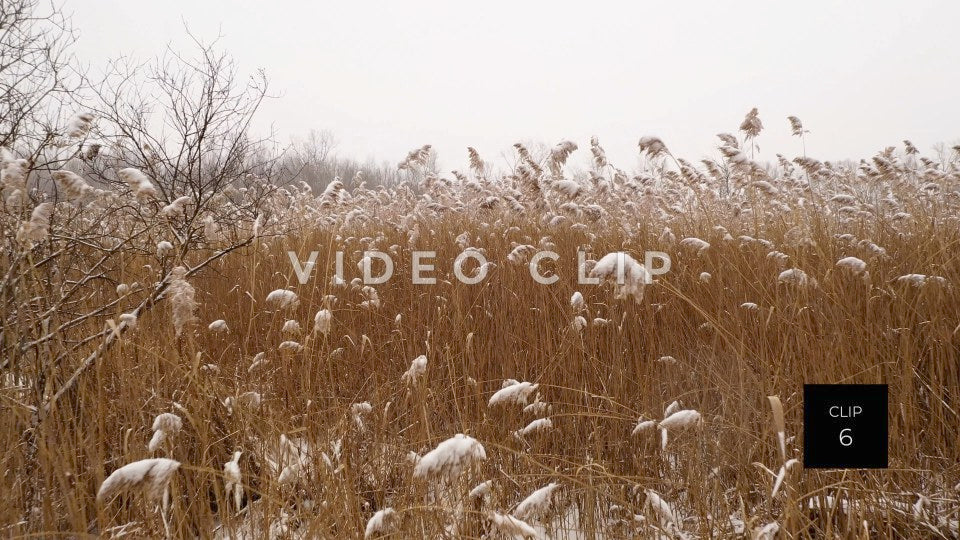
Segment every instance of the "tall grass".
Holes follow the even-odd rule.
[[[265,235],[187,280],[196,289],[197,321],[177,336],[167,299],[143,314],[38,425],[18,402],[29,385],[6,373],[0,393],[0,535],[54,535],[349,538],[391,533],[397,538],[524,534],[520,520],[545,536],[587,538],[780,536],[785,537],[941,537],[957,536],[960,404],[960,241],[957,162],[943,165],[934,190],[921,167],[902,163],[877,173],[836,165],[760,167],[728,147],[720,176],[682,170],[688,163],[651,155],[650,167],[631,180],[605,163],[572,189],[526,161],[503,178],[449,183],[419,168],[413,151],[411,178],[396,188],[318,196],[294,188],[275,196],[284,234]],[[802,386],[806,383],[886,383],[890,389],[890,469],[823,471],[786,467],[774,497],[775,476],[787,460],[802,458]],[[577,250],[594,259],[622,250],[641,260],[646,249],[670,253],[673,269],[646,288],[642,302],[615,299],[611,286],[577,284]],[[162,456],[182,463],[170,485],[168,510],[134,492],[98,504],[95,495],[107,475],[127,463]],[[481,443],[486,456],[443,478],[414,476],[416,459],[459,432]],[[396,269],[390,282],[376,286],[381,306],[372,308],[356,279],[363,249],[390,252]],[[534,283],[526,264],[512,264],[506,256],[521,243],[551,249],[561,256],[540,266],[561,278],[551,286]],[[465,245],[483,250],[495,266],[481,284],[465,286],[454,277],[452,264]],[[671,432],[664,446],[657,428],[631,434],[640,419],[661,421],[672,402],[699,413],[701,421]],[[112,276],[114,282],[153,284],[157,259],[145,250],[128,254]],[[487,404],[507,379],[535,383],[541,407]],[[183,418],[183,428],[154,452],[147,451],[155,416],[171,412]],[[436,250],[435,286],[412,284],[412,251]],[[237,452],[244,494],[239,512],[225,490],[224,466]],[[316,249],[319,263],[308,284],[298,284],[287,251],[304,260]],[[295,291],[299,305],[282,309],[265,301],[275,288]],[[785,422],[785,453],[781,449],[769,396],[780,396]],[[345,287],[330,284],[336,250],[345,252]],[[327,307],[333,313],[330,333],[311,332],[316,312]],[[866,261],[867,277],[835,264],[850,255]],[[519,502],[552,482],[559,486],[542,494],[513,517]],[[550,427],[522,435],[516,433],[537,418],[550,418]],[[777,278],[790,267],[803,270],[805,285]],[[90,303],[116,297],[115,285],[106,281]],[[428,358],[424,374],[403,377],[420,354]],[[939,277],[922,283],[896,279],[909,273]],[[709,248],[687,249],[682,238],[701,238]],[[583,314],[569,304],[578,290],[587,305]],[[282,332],[287,320],[297,321],[303,333]],[[561,172],[569,144],[550,167]],[[103,315],[116,319],[126,308],[123,302]],[[208,323],[223,319],[227,331],[208,330]],[[588,323],[580,330],[570,325],[578,314]],[[284,341],[295,341],[303,347],[277,350]]]

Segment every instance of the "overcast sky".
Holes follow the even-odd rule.
[[[334,131],[340,154],[398,161],[412,148],[430,143],[438,150],[442,165],[455,169],[466,162],[465,146],[476,146],[486,160],[495,160],[517,140],[576,141],[585,155],[590,135],[597,135],[614,163],[628,169],[634,165],[639,136],[660,135],[675,154],[692,159],[715,155],[716,132],[734,132],[747,111],[757,105],[766,128],[759,140],[761,158],[773,160],[777,151],[791,156],[801,153],[799,141],[790,137],[787,115],[798,115],[809,130],[807,153],[822,160],[866,156],[909,137],[925,153],[935,142],[960,142],[960,1],[937,1],[673,2],[669,1],[573,2],[354,1],[174,0],[163,1],[65,0],[81,35],[76,54],[95,67],[118,54],[146,58],[161,54],[166,46],[185,47],[184,20],[195,35],[208,40],[222,34],[221,46],[233,55],[245,73],[264,67],[279,98],[266,103],[260,115],[260,130],[272,124],[284,142],[313,128]]]

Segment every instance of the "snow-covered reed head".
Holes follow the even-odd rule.
[[[702,416],[697,410],[677,410],[673,413],[669,407],[664,418],[658,425],[661,431],[661,446],[665,451],[668,440],[668,433],[672,430],[679,430],[690,427],[698,426],[702,424]]]
[[[196,291],[192,285],[186,281],[187,269],[181,266],[174,268],[171,272],[171,278],[166,293],[171,307],[172,319],[177,337],[181,334],[184,328],[197,320],[195,313],[197,306],[195,297]]]
[[[330,332],[332,320],[332,312],[328,309],[321,309],[316,314],[314,318],[314,332],[319,333],[325,336]]]
[[[163,498],[175,473],[180,468],[180,462],[165,458],[152,458],[133,462],[117,469],[106,478],[98,490],[97,497],[98,502],[108,502],[121,492],[131,492],[140,491],[149,501],[158,501]]]
[[[223,319],[219,319],[212,322],[208,325],[208,329],[212,332],[217,333],[225,333],[229,331],[227,323]]]
[[[546,514],[555,491],[561,486],[557,483],[550,483],[533,492],[517,505],[517,506],[511,514],[521,519],[526,519],[535,518]]]
[[[534,394],[539,387],[537,383],[524,382],[520,382],[512,380],[504,381],[503,387],[492,395],[488,403],[488,407],[493,407],[501,405],[513,404],[526,405],[530,396]]]
[[[663,141],[659,137],[653,136],[644,136],[638,141],[638,146],[641,153],[646,153],[650,158],[654,158],[663,154],[669,154],[669,152]]]
[[[740,126],[740,130],[749,138],[754,138],[758,136],[763,128],[763,125],[759,117],[758,108],[754,107],[746,116]]]
[[[364,537],[366,539],[372,538],[377,535],[384,535],[390,533],[394,524],[396,517],[396,513],[393,508],[387,507],[376,512],[368,521],[365,528]]]
[[[541,538],[540,533],[532,526],[526,522],[516,517],[506,514],[501,514],[497,512],[490,512],[489,518],[494,529],[507,538],[520,539],[525,539],[532,538],[537,539]]]
[[[27,181],[27,178],[30,167],[29,161],[25,159],[17,159],[4,148],[4,156],[0,163],[0,188],[6,187],[12,189],[24,189]]]
[[[581,313],[587,309],[586,303],[583,296],[581,292],[575,291],[571,297],[570,303],[575,313]]]
[[[427,367],[427,359],[426,355],[420,355],[412,361],[410,367],[402,376],[403,383],[410,385],[416,385],[418,381],[425,375]]]
[[[631,295],[638,304],[642,301],[646,285],[652,281],[652,276],[643,265],[639,263],[628,254],[624,252],[613,252],[604,256],[595,264],[590,272],[590,276],[614,282],[616,298],[623,299]]]
[[[223,468],[225,485],[225,490],[228,500],[232,497],[235,510],[239,511],[241,508],[243,493],[242,476],[239,461],[243,451],[238,450],[234,452],[231,460],[225,463]]]
[[[797,136],[802,136],[805,132],[801,121],[798,117],[794,116],[788,116],[788,120],[790,124],[791,128],[792,135]]]
[[[180,432],[182,428],[182,419],[178,415],[171,413],[163,413],[155,417],[152,427],[154,433],[148,445],[148,450],[151,452],[158,450],[165,441],[171,440],[173,436]]]
[[[162,259],[169,256],[173,253],[174,247],[172,243],[168,241],[164,240],[157,243],[156,250],[156,254],[158,258]]]
[[[283,334],[295,336],[299,335],[301,332],[301,327],[298,321],[294,320],[286,320],[281,330]]]
[[[82,178],[74,172],[66,170],[60,170],[52,173],[53,178],[67,199],[73,200],[82,198],[93,192],[93,188]]]
[[[159,194],[158,190],[153,184],[148,176],[141,171],[135,168],[125,168],[117,171],[118,178],[129,186],[131,190],[138,199],[149,199],[156,198]]]
[[[810,286],[816,286],[817,284],[816,280],[809,278],[806,272],[798,268],[791,268],[780,273],[777,278],[777,282],[799,288],[804,288]]]
[[[95,116],[90,113],[79,113],[71,117],[67,124],[64,135],[71,138],[83,138],[92,129]]]
[[[49,233],[50,221],[54,208],[53,203],[47,202],[42,202],[33,209],[30,219],[22,223],[18,232],[17,238],[21,241],[34,242],[40,242],[47,238]]]
[[[475,439],[463,434],[458,434],[440,443],[437,447],[421,457],[414,469],[413,474],[416,478],[443,477],[449,479],[455,479],[464,470],[470,466],[486,459],[486,453],[484,447]]]
[[[299,299],[297,294],[292,291],[284,289],[276,289],[267,295],[266,299],[266,303],[272,307],[279,309],[294,309],[299,306]]]
[[[842,258],[837,261],[836,266],[855,274],[862,274],[866,269],[866,262],[856,257],[851,256]]]

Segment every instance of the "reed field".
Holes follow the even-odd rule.
[[[823,163],[804,157],[763,165],[746,156],[752,137],[722,136],[721,159],[698,167],[673,157],[659,138],[642,138],[643,170],[628,174],[607,163],[597,140],[592,142],[593,169],[576,179],[563,166],[576,144],[564,141],[539,162],[518,144],[516,168],[494,175],[474,151],[465,173],[437,174],[426,169],[429,147],[413,151],[399,166],[405,178],[396,186],[347,189],[338,181],[315,193],[305,185],[269,186],[255,178],[197,200],[160,195],[144,172],[123,170],[129,185],[98,188],[62,173],[55,194],[4,206],[4,342],[0,518],[5,536],[283,538],[461,538],[956,537],[958,521],[960,361],[958,152],[940,162],[891,148],[858,164]],[[806,383],[885,383],[890,387],[888,470],[803,470],[802,463],[802,385]],[[383,284],[362,284],[362,259],[366,250],[387,253],[395,269]],[[633,272],[647,250],[668,253],[672,267],[646,284]],[[413,252],[434,251],[425,274],[434,284],[413,283]],[[536,264],[538,273],[560,278],[549,286],[533,280],[528,260],[540,250],[557,254]],[[462,274],[485,278],[468,286],[454,275],[455,260],[466,251]],[[627,268],[619,284],[605,255],[619,253]],[[12,191],[17,160],[7,153],[4,193]],[[584,275],[604,278],[599,285],[578,283],[578,252],[584,253]],[[303,284],[295,272],[313,251],[316,264]],[[334,276],[337,250],[343,253],[343,279]],[[373,261],[372,275],[383,274],[383,262]]]
[[[518,143],[498,157],[465,147],[463,156],[440,155],[428,144],[385,166],[366,165],[330,154],[330,140],[315,134],[304,144],[283,147],[251,126],[263,101],[273,98],[265,73],[242,74],[229,55],[193,36],[193,53],[168,52],[142,63],[121,56],[94,77],[70,52],[77,36],[62,8],[35,0],[1,0],[0,34],[0,538],[448,539],[960,538],[960,145],[919,149],[907,139],[857,160],[826,161],[807,154],[809,132],[798,117],[768,118],[755,108],[725,134],[702,133],[715,144],[708,155],[688,160],[670,151],[671,142],[639,126],[633,163],[613,164],[598,139]],[[888,384],[888,468],[804,468],[804,384]],[[792,135],[790,148],[766,149],[769,130]]]

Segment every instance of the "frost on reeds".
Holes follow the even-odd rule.
[[[278,484],[284,488],[289,488],[298,483],[302,475],[310,472],[312,461],[310,444],[306,441],[298,438],[289,438],[284,434],[280,434],[278,446],[268,446],[263,449],[263,458],[271,473],[276,475]]]
[[[409,152],[405,159],[398,164],[398,170],[408,170],[417,167],[421,167],[425,165],[430,157],[432,146],[428,144]]]
[[[197,320],[194,313],[197,308],[195,297],[196,292],[194,288],[186,279],[187,270],[183,266],[178,266],[171,271],[169,284],[166,293],[171,306],[172,319],[176,335],[180,336],[184,328]]]
[[[364,538],[368,539],[380,534],[389,534],[392,530],[394,520],[396,516],[396,511],[392,508],[388,507],[377,511],[368,521],[365,528]]]
[[[319,333],[325,336],[328,334],[331,328],[332,314],[330,310],[326,309],[321,309],[316,314],[314,318],[314,332]]]
[[[612,280],[615,284],[615,294],[618,299],[624,299],[631,295],[638,304],[642,301],[646,285],[652,281],[651,276],[644,266],[639,263],[628,254],[623,252],[612,252],[602,257],[594,266],[590,272],[590,276],[606,280]]]
[[[101,485],[97,494],[97,502],[103,502],[111,500],[118,494],[138,490],[150,501],[158,501],[165,497],[174,474],[180,468],[180,463],[174,460],[165,458],[151,458],[130,463],[116,470],[107,477]]]
[[[426,355],[421,355],[413,360],[408,370],[403,374],[401,378],[406,385],[415,386],[420,378],[425,375],[427,366],[427,359]]]
[[[154,433],[148,445],[148,451],[153,452],[159,449],[164,442],[172,439],[182,428],[182,420],[178,415],[171,413],[163,413],[155,417],[152,427]]]
[[[682,409],[679,402],[675,400],[668,405],[665,409],[663,417],[665,418]]]
[[[500,405],[513,404],[526,405],[529,397],[538,389],[539,385],[535,383],[510,381],[505,381],[504,386],[492,395],[488,403],[488,407],[494,407]]]
[[[686,410],[680,410],[673,413],[659,423],[659,427],[662,429],[679,429],[695,425],[701,422],[702,418],[699,412],[695,410],[690,409]]]
[[[244,492],[240,467],[238,462],[243,452],[238,450],[234,452],[232,459],[224,464],[223,469],[225,485],[225,491],[228,502],[232,498],[235,510],[240,511]]]
[[[518,504],[512,514],[518,518],[525,519],[537,518],[546,514],[554,493],[560,486],[558,483],[550,483],[536,490]]]
[[[554,184],[554,188],[560,193],[569,198],[574,198],[582,192],[582,187],[575,181],[567,179],[563,179],[558,181]]]
[[[414,469],[413,474],[415,478],[440,477],[451,479],[456,478],[462,471],[472,465],[486,459],[485,448],[475,439],[463,434],[458,434],[442,442],[438,446],[421,457]]]
[[[504,536],[515,539],[537,539],[541,538],[540,534],[530,525],[521,519],[508,515],[501,514],[497,512],[491,512],[489,515],[493,527]]]
[[[53,203],[47,202],[43,202],[36,206],[31,213],[30,219],[22,222],[17,235],[18,241],[31,242],[40,242],[47,238],[49,233],[50,219],[54,209]]]
[[[562,167],[566,162],[569,156],[578,149],[578,145],[574,142],[569,140],[563,140],[556,145],[551,149],[549,162],[552,172],[558,176],[562,174]]]
[[[299,306],[299,299],[296,293],[292,291],[284,289],[276,289],[267,295],[266,299],[266,303],[272,307],[282,309],[294,309]]]

